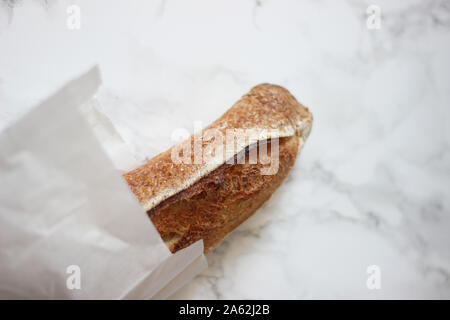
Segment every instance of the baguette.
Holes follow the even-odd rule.
[[[262,84],[253,88],[237,102],[222,116],[201,132],[193,135],[188,139],[153,158],[140,167],[125,174],[124,178],[145,210],[171,252],[176,252],[203,238],[205,255],[213,249],[232,231],[255,212],[273,193],[287,176],[295,161],[299,150],[303,145],[310,132],[312,124],[312,116],[308,109],[302,105],[285,89],[276,85]],[[225,142],[216,137],[246,129],[247,135],[246,139],[233,140],[232,150],[217,148]],[[261,152],[267,150],[267,154],[278,156],[276,170],[268,173],[262,173],[270,167]],[[188,161],[178,162],[176,156],[183,154]],[[210,139],[205,139],[205,132],[217,133]]]

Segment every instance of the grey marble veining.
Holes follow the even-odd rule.
[[[137,161],[142,162],[173,144],[171,133],[178,128],[193,130],[194,120],[206,125],[219,116],[252,86],[262,82],[271,82],[285,86],[314,113],[313,130],[288,179],[261,209],[227,238],[208,258],[209,268],[173,296],[177,298],[369,298],[450,298],[450,1],[270,1],[166,1],[147,2],[73,1],[3,1],[0,6],[0,129],[6,126],[69,79],[96,63],[102,68],[104,86],[97,96],[100,111],[106,114],[133,151]],[[73,2],[81,8],[81,29],[68,30],[66,7]],[[381,290],[369,290],[366,284],[369,265],[379,265],[381,273]],[[366,8],[374,3],[381,9],[380,29],[368,30]]]

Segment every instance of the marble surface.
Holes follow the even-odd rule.
[[[259,211],[226,239],[221,246],[208,256],[209,268],[175,294],[173,298],[239,299],[244,298],[327,298],[450,298],[450,1],[356,1],[276,1],[272,0],[238,1],[50,1],[0,1],[0,131],[65,82],[97,63],[101,66],[104,84],[97,96],[99,110],[108,116],[139,163],[172,145],[171,134],[177,128],[193,130],[195,120],[205,125],[219,116],[243,94],[260,82],[270,82],[285,86],[313,112],[315,121],[311,135],[287,181]],[[367,9],[373,3],[381,9],[380,29],[366,28]],[[380,266],[381,289],[371,291],[366,284],[370,264]],[[74,4],[80,8],[80,29],[69,29],[67,7]]]

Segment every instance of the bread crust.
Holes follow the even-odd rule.
[[[260,170],[265,166],[259,160],[257,164],[226,164],[225,160],[186,164],[173,162],[171,156],[173,147],[150,160],[142,166],[124,175],[125,179],[141,204],[149,214],[152,221],[171,251],[175,252],[203,238],[205,254],[217,246],[224,237],[254,213],[271,195],[278,187],[287,175],[295,161],[299,149],[303,145],[311,130],[312,116],[308,109],[302,105],[285,89],[279,86],[268,84],[263,84],[255,87],[234,104],[224,115],[203,130],[214,129],[226,134],[226,130],[259,128],[276,129],[276,131],[259,132],[253,139],[262,142],[272,138],[279,138],[279,167],[275,175],[262,175]],[[232,157],[245,154],[249,147],[249,143],[239,145]],[[193,148],[194,135],[179,145],[189,143],[193,159],[197,151]],[[203,147],[209,144],[205,141]]]
[[[224,164],[185,190],[167,199],[152,209],[148,211],[149,216],[171,251],[175,252],[188,246],[198,240],[203,239],[205,254],[213,249],[232,231],[255,212],[273,193],[286,177],[294,163],[297,155],[299,144],[299,137],[295,135],[290,137],[281,138],[279,144],[279,167],[277,173],[273,175],[260,175],[260,169],[265,166],[259,162],[255,164],[249,164],[247,152],[245,164]]]

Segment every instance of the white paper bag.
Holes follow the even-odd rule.
[[[0,134],[0,298],[82,299],[165,298],[206,267],[202,241],[171,255],[148,217],[137,201],[113,163],[123,163],[120,152],[116,152],[117,158],[112,159],[106,154],[92,128],[80,110],[80,106],[89,102],[101,83],[98,68],[95,67],[79,78],[71,82]]]

